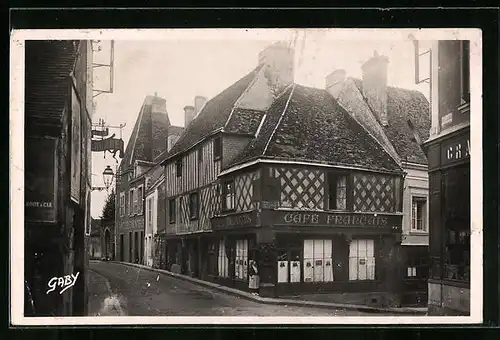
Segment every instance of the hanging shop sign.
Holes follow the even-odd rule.
[[[275,216],[273,219],[275,225],[289,225],[312,226],[324,226],[347,227],[387,227],[395,225],[400,225],[402,220],[402,216],[396,215],[370,214],[351,214],[339,213],[305,212],[292,211],[290,212],[274,212]]]
[[[219,230],[235,228],[241,227],[252,226],[256,224],[256,215],[253,211],[249,213],[245,213],[241,214],[230,215],[222,217],[214,217],[212,220],[212,226],[213,230]]]
[[[104,151],[108,151],[113,154],[113,157],[116,158],[116,153],[119,152],[118,156],[123,159],[124,147],[124,141],[121,139],[114,138],[116,134],[112,134],[110,138],[93,140],[92,139],[91,150],[97,152]]]
[[[56,151],[57,139],[27,137],[26,142],[25,167],[25,222],[41,222],[56,223],[57,187],[57,162]]]

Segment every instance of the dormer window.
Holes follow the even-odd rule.
[[[175,163],[176,171],[176,177],[181,177],[182,175],[182,159],[178,159]]]
[[[219,135],[219,137],[214,138],[213,147],[213,152],[214,160],[217,160],[221,158],[222,154],[222,139]]]

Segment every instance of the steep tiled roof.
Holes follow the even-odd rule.
[[[185,129],[178,141],[172,148],[168,154],[167,158],[185,150],[189,148],[218,129],[222,128],[228,119],[235,103],[248,86],[258,72],[259,66],[248,74],[207,102],[202,110]]]
[[[55,40],[35,41],[31,40],[26,42],[25,59],[25,113],[28,123],[32,117],[40,117],[51,120],[56,124],[60,124],[63,110],[69,98],[69,76],[73,69],[77,56],[77,48],[76,41],[64,40]]]
[[[290,88],[280,97],[276,100],[268,111],[266,118],[257,138],[253,139],[247,147],[228,167],[258,158],[282,159],[292,161],[306,161],[336,165],[342,165],[355,166],[375,170],[397,171],[401,170],[397,164],[369,134],[324,90],[295,85],[295,89]]]
[[[226,132],[229,132],[243,134],[255,134],[263,117],[265,112],[261,111],[253,110],[246,109],[236,108],[233,113],[229,120],[225,129]]]
[[[167,113],[152,113],[152,105],[154,101],[163,101],[165,100],[157,97],[147,96],[142,106],[126,147],[124,155],[120,165],[120,170],[125,171],[128,167],[132,166],[135,160],[141,160],[151,162],[165,150],[166,142],[167,130],[170,124]]]
[[[389,86],[387,89],[387,112],[389,125],[384,128],[387,136],[402,160],[422,164],[427,164],[427,159],[425,154],[416,141],[412,130],[408,124],[408,120],[410,120],[422,142],[428,139],[431,125],[430,118],[430,108],[429,103],[425,97],[421,92]],[[362,93],[362,81],[359,79],[353,79],[360,92]]]

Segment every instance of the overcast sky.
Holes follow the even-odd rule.
[[[238,39],[205,39],[202,33],[193,31],[193,39],[169,39],[167,35],[164,40],[131,41],[115,40],[113,93],[99,95],[96,99],[96,107],[92,121],[97,122],[99,118],[104,118],[107,124],[116,125],[127,123],[122,135],[126,146],[145,96],[157,94],[166,99],[167,111],[172,124],[183,126],[183,107],[192,103],[196,95],[206,96],[209,100],[257,66],[258,53],[267,46],[279,40],[290,41],[293,45],[294,33],[284,30],[282,36],[275,34],[270,40],[261,35],[248,34]],[[387,41],[335,39],[328,31],[309,31],[300,33],[295,43],[295,83],[318,88],[324,88],[326,75],[338,68],[345,69],[348,76],[361,78],[361,65],[372,56],[375,50],[389,58],[388,85],[419,90],[429,99],[429,86],[426,84],[414,85],[414,58],[413,45],[410,40]],[[93,153],[93,185],[102,186],[102,173],[106,165],[116,166],[115,160],[108,154],[103,159],[103,153]],[[107,193],[94,191],[92,195],[92,206],[91,213],[94,218],[99,218]],[[102,68],[94,72],[95,88],[104,89],[109,88],[109,78],[108,69]],[[109,63],[109,41],[101,41],[102,51],[94,54],[95,62]],[[421,76],[428,76],[428,67],[421,66]],[[119,130],[114,131],[119,135]]]

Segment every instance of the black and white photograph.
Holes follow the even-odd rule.
[[[481,31],[473,29],[246,29],[13,30],[11,34],[11,223],[10,227],[11,321],[15,325],[311,323],[335,324],[364,323],[400,324],[473,323],[482,322],[482,101]]]

